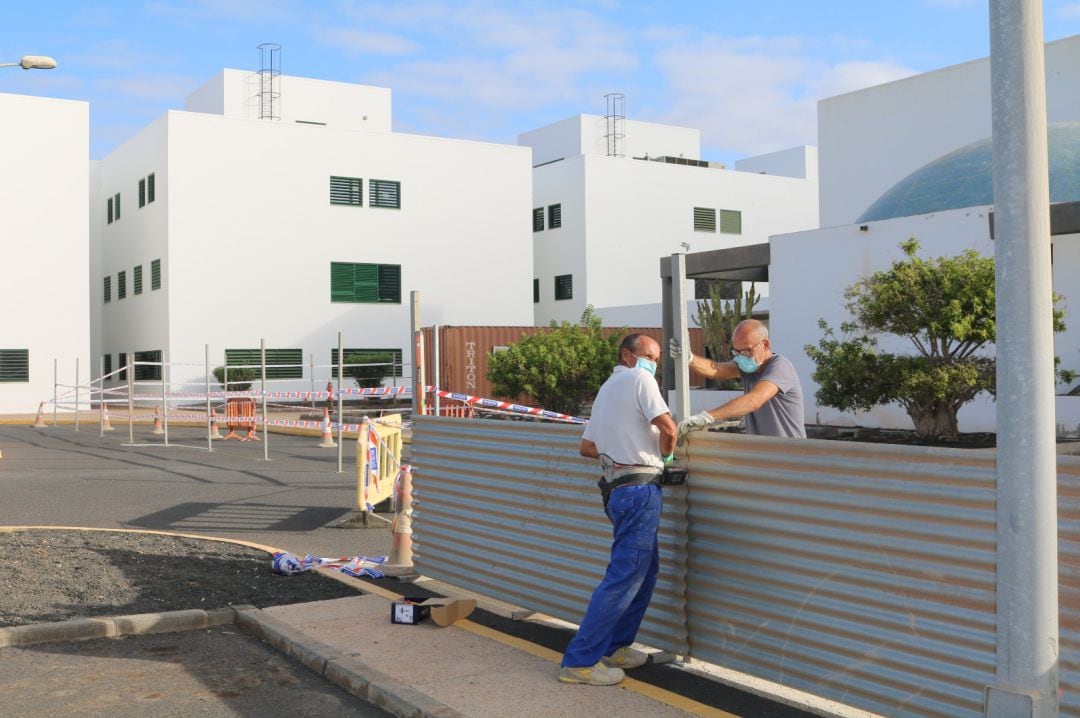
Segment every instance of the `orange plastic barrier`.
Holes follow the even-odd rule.
[[[226,425],[229,430],[223,440],[233,438],[243,441],[260,441],[256,427],[256,401],[251,398],[231,398],[226,400]],[[239,429],[246,429],[247,433],[243,438],[235,432]]]

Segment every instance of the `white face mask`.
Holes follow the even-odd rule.
[[[638,368],[643,369],[651,375],[655,375],[657,368],[657,364],[645,357],[637,357],[635,366]]]

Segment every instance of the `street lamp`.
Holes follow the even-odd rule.
[[[53,69],[57,67],[57,63],[53,58],[46,56],[27,55],[22,57],[20,61],[7,63],[0,63],[0,67],[12,67],[17,66],[21,67],[25,70],[34,69]]]

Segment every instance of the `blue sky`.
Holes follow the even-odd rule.
[[[825,0],[637,2],[607,0],[500,2],[493,0],[438,0],[365,2],[360,0],[190,0],[21,2],[0,0],[6,7],[0,27],[0,61],[13,61],[25,54],[50,54],[60,63],[55,71],[0,70],[0,91],[78,99],[91,102],[91,156],[100,158],[167,109],[181,109],[184,97],[223,68],[258,69],[258,43],[280,43],[285,74],[387,86],[393,91],[395,131],[513,143],[518,133],[579,113],[604,114],[604,93],[624,92],[628,118],[697,127],[702,132],[703,158],[722,162],[815,141],[817,99],[988,55],[988,0]],[[1045,38],[1052,40],[1080,33],[1080,1],[1044,0]]]

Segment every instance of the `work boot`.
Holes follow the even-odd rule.
[[[618,649],[610,656],[600,659],[605,665],[625,670],[639,667],[645,664],[648,660],[648,656],[644,653],[633,649],[629,646],[625,646]]]
[[[597,686],[611,686],[620,683],[625,677],[624,672],[619,668],[606,665],[602,660],[590,667],[563,667],[558,677],[559,682]]]

